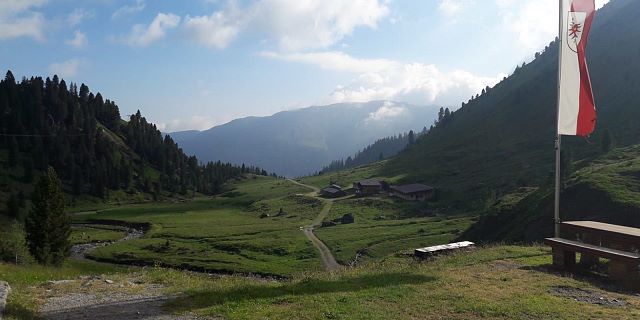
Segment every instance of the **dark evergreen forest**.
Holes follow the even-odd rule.
[[[68,84],[56,76],[44,79],[40,77],[24,78],[18,83],[10,70],[0,84],[0,175],[0,192],[12,199],[18,191],[17,185],[32,185],[35,176],[49,167],[53,167],[62,181],[66,193],[73,195],[87,194],[104,199],[111,190],[124,190],[128,192],[143,192],[157,197],[166,194],[192,195],[197,192],[208,195],[218,193],[223,183],[244,173],[268,174],[258,167],[247,167],[218,162],[200,163],[195,156],[187,156],[170,137],[162,134],[154,124],[148,122],[139,111],[124,121],[115,102],[105,98],[99,93],[93,94],[86,85]]]

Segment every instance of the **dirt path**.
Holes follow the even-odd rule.
[[[123,238],[117,241],[111,241],[95,243],[89,243],[73,245],[70,250],[70,258],[78,260],[83,260],[87,259],[86,256],[87,253],[96,248],[113,244],[118,242],[141,238],[144,236],[144,232],[138,229],[130,228],[123,227],[123,231],[127,230],[127,235]],[[92,227],[89,225],[79,225],[85,227]]]
[[[318,215],[312,222],[312,224],[303,228],[303,232],[318,250],[326,270],[333,271],[331,270],[336,270],[342,267],[335,259],[330,250],[314,233],[315,228],[321,225],[322,221],[327,217],[333,205],[333,202],[339,199],[325,199],[318,196],[320,189],[316,187],[304,184],[289,178],[289,181],[297,185],[313,190],[313,191],[305,195],[322,201],[324,205],[321,211]]]

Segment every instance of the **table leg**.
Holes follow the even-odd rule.
[[[594,266],[597,265],[598,261],[598,257],[589,254],[581,253],[580,258],[580,266],[584,268],[589,269]],[[583,239],[582,239],[584,243],[595,245],[599,245],[598,240],[600,240],[596,237],[588,234],[583,234]]]
[[[624,286],[630,289],[636,289],[640,284],[640,275],[638,272],[638,264],[636,263],[623,262],[614,260],[610,260],[609,265],[609,274],[612,279],[617,281]]]
[[[576,256],[575,252],[573,252],[554,247],[552,248],[553,260],[553,265],[558,268],[565,269],[571,269],[575,266],[576,260]]]

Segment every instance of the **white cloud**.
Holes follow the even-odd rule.
[[[82,67],[86,64],[85,60],[81,59],[75,59],[75,58],[63,62],[55,63],[51,64],[48,69],[51,74],[55,74],[62,78],[75,77],[79,72]]]
[[[28,10],[32,8],[32,7],[36,7],[41,6],[49,0],[4,0],[0,2],[0,15],[10,15],[20,13]]]
[[[294,51],[313,48],[327,48],[351,34],[358,27],[363,26],[375,29],[379,20],[388,15],[389,9],[386,3],[376,0],[353,0],[349,1],[335,0],[311,0],[303,1],[267,0],[258,3],[255,9],[256,18],[256,24],[268,32],[276,39],[282,49]]]
[[[374,0],[307,0],[303,1],[281,0],[265,0],[253,3],[243,8],[238,8],[233,1],[223,10],[215,12],[209,16],[187,17],[186,30],[191,34],[192,38],[205,45],[215,48],[224,48],[243,31],[249,31],[265,35],[268,39],[276,42],[281,49],[289,51],[296,51],[306,49],[326,48],[338,42],[350,34],[358,27],[363,26],[375,29],[379,20],[388,15],[389,10],[386,1]]]
[[[185,119],[182,118],[174,119],[166,123],[158,123],[158,129],[162,131],[168,133],[187,130],[205,130],[210,128],[215,125],[215,121],[211,117],[195,115]]]
[[[439,7],[438,5],[438,10],[443,13],[447,16],[452,16],[458,13],[462,8],[462,4],[460,0],[440,0]]]
[[[511,1],[499,0],[497,3],[500,8],[500,13],[503,19],[503,23],[505,30],[511,30],[517,37],[518,43],[528,49],[533,50],[541,48],[557,35],[558,31],[558,0],[516,1]]]
[[[143,10],[146,6],[144,0],[137,0],[131,5],[126,5],[119,8],[112,14],[112,19],[114,19],[128,15],[134,14]]]
[[[218,49],[226,48],[230,42],[234,40],[242,27],[242,22],[240,17],[235,10],[228,10],[224,12],[222,11],[215,12],[209,16],[203,16],[193,17],[187,16],[185,20],[185,28],[192,39],[206,46]]]
[[[31,11],[33,8],[41,6],[47,2],[47,0],[2,0],[0,3],[0,40],[24,37],[30,37],[40,41],[44,40],[45,19],[40,12]]]
[[[356,74],[356,78],[346,85],[338,86],[331,95],[328,102],[362,102],[374,100],[391,100],[404,101],[416,104],[443,104],[458,105],[487,86],[492,86],[501,80],[506,74],[499,74],[495,76],[479,76],[463,70],[457,70],[446,72],[431,64],[415,63],[404,63],[383,59],[358,59],[341,52],[329,52],[281,54],[262,52],[264,57],[311,64],[327,70],[352,73]]]
[[[181,19],[178,15],[172,14],[159,13],[148,26],[141,24],[134,25],[131,32],[124,40],[125,43],[131,46],[137,46],[142,47],[147,46],[156,41],[161,39],[166,35],[166,31],[177,27]]]
[[[67,21],[70,26],[73,27],[80,24],[81,23],[85,20],[93,18],[94,14],[93,12],[82,9],[75,9],[74,11],[70,13],[67,17]]]
[[[379,72],[399,66],[396,62],[384,59],[356,59],[342,52],[336,51],[304,53],[279,53],[266,51],[259,54],[263,57],[282,60],[286,61],[304,63],[315,65],[323,69],[335,71],[360,73],[373,72]]]
[[[86,34],[80,31],[76,30],[74,33],[74,37],[73,38],[66,41],[64,42],[74,48],[79,49],[83,48],[87,46],[88,42],[86,35]]]
[[[596,9],[602,8],[603,6],[609,2],[609,0],[595,0],[595,3]]]
[[[536,50],[542,48],[558,35],[558,12],[559,6],[557,0],[536,0],[532,1],[496,0],[495,1],[503,20],[503,28],[514,32],[520,45],[529,50]],[[610,1],[608,0],[595,0],[596,8],[600,8]]]
[[[374,112],[370,113],[368,117],[365,121],[370,122],[374,121],[378,122],[391,120],[400,116],[407,114],[408,110],[404,107],[394,105],[393,102],[386,101],[383,106]]]

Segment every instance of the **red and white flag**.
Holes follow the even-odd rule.
[[[596,111],[586,59],[586,50],[590,28],[595,14],[595,7],[594,0],[561,0],[562,4],[561,20],[560,73],[558,116],[558,134],[565,135],[571,135],[586,136],[593,132],[596,122]]]

